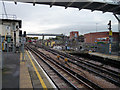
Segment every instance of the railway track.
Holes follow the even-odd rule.
[[[96,56],[89,54],[79,54],[74,56],[79,57],[81,57],[91,61],[96,61],[97,62],[104,63],[104,65],[109,65],[113,67],[118,68],[120,69],[119,65],[120,67],[120,61],[113,60],[106,57],[107,58],[103,57]],[[73,55],[74,55],[74,54],[73,53]]]
[[[44,47],[45,50],[55,55],[58,55],[58,53],[63,60],[66,56],[69,60],[69,62],[70,62],[82,68],[83,69],[84,69],[95,74],[96,75],[97,75],[114,84],[115,84],[115,85],[120,87],[120,73],[112,70],[104,67],[100,67],[100,66],[87,61],[82,60],[77,57],[77,58],[68,54],[64,54],[64,53],[49,49],[45,48]]]
[[[102,89],[100,86],[94,83],[86,78],[82,76],[81,76],[69,68],[64,66],[64,65],[61,64],[57,62],[53,59],[50,57],[49,57],[43,53],[36,49],[35,48],[27,47],[27,48],[40,58],[40,59],[44,61],[44,63],[45,63],[53,70],[58,74],[65,80],[66,80],[67,83],[69,83],[69,85],[75,89],[83,88],[92,89]]]

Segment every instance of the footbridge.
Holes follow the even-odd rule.
[[[44,39],[44,37],[47,36],[60,36],[64,37],[64,35],[62,34],[27,34],[27,36],[42,36],[43,41]]]

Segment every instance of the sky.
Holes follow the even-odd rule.
[[[13,14],[17,16],[17,20],[18,19],[22,20],[22,26],[21,30],[25,31],[28,33],[34,33],[39,34],[43,33],[52,34],[61,34],[70,35],[68,34],[72,31],[79,31],[80,36],[81,35],[92,32],[97,32],[108,31],[108,25],[107,25],[110,19],[112,22],[112,31],[114,32],[118,32],[118,22],[115,17],[114,17],[112,13],[104,13],[104,14],[100,11],[96,11],[92,12],[89,10],[87,10],[83,9],[79,11],[77,8],[69,8],[65,9],[64,7],[57,6],[53,6],[51,9],[49,5],[43,5],[41,4],[33,6],[32,4],[24,3],[17,3],[17,5],[14,4],[14,2],[5,2],[5,3],[7,14]],[[4,14],[4,10],[0,10],[0,14]],[[2,5],[1,1],[0,4],[1,5]]]

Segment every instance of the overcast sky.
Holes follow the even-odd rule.
[[[17,3],[17,5],[16,5],[12,2],[5,2],[5,3],[7,14],[14,14],[18,17],[16,18],[22,20],[22,30],[27,31],[27,33],[45,33],[60,34],[62,33],[66,35],[70,35],[68,34],[72,31],[79,31],[79,34],[83,34],[91,32],[102,31],[108,31],[108,27],[107,25],[110,19],[112,22],[112,29],[114,32],[118,32],[118,23],[116,19],[112,14],[112,13],[103,13],[99,11],[91,12],[90,10],[86,10],[84,9],[79,11],[78,9],[74,8],[69,8],[65,9],[64,7],[54,6],[51,8],[47,5],[37,5],[33,6],[32,4],[21,3]],[[0,13],[4,13],[4,11],[0,12]]]

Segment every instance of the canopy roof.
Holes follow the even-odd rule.
[[[17,3],[17,2],[32,3],[33,3],[33,5],[37,4],[41,4],[50,5],[51,8],[53,5],[57,6],[61,6],[65,7],[66,10],[68,7],[78,8],[79,10],[84,9],[88,9],[92,11],[98,10],[96,11],[102,11],[103,13],[108,12],[113,12],[111,13],[120,15],[120,0],[118,3],[106,2],[96,2],[99,0],[93,1],[95,0],[3,0],[6,1],[11,1],[15,2],[16,5]]]

